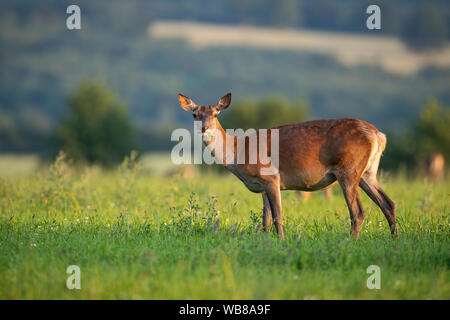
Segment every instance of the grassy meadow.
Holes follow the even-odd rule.
[[[333,197],[327,201],[319,192],[304,203],[295,192],[282,192],[286,241],[280,241],[274,232],[267,234],[261,232],[262,199],[260,195],[251,193],[231,174],[197,173],[194,179],[156,175],[131,161],[112,171],[105,171],[95,167],[73,168],[61,159],[48,168],[42,167],[29,174],[0,174],[0,299],[450,299],[450,223],[449,181],[431,185],[422,178],[410,178],[403,176],[383,176],[381,180],[385,190],[398,205],[399,239],[391,238],[386,220],[380,210],[362,193],[363,203],[367,215],[358,242],[351,239],[348,211],[338,186],[333,188]],[[78,265],[81,270],[81,290],[69,290],[66,286],[68,265]],[[369,290],[366,285],[367,277],[366,268],[377,264],[381,270],[381,290]]]

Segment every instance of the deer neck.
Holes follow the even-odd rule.
[[[204,139],[204,143],[210,151],[213,156],[221,163],[225,165],[225,166],[234,162],[236,156],[235,152],[236,144],[236,137],[228,134],[223,128],[220,123],[216,117],[214,124],[214,128],[209,128],[205,131],[204,136],[208,131],[212,131],[213,135],[208,139]],[[226,158],[228,154],[230,157]],[[222,152],[219,151],[222,150]]]

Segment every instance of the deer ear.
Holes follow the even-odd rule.
[[[197,105],[189,98],[181,94],[178,94],[179,101],[180,105],[185,111],[189,111]]]
[[[228,108],[231,103],[231,99],[232,95],[231,93],[228,93],[220,99],[218,103],[217,108],[219,111],[226,110],[224,109]]]

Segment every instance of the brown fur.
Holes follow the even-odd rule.
[[[193,179],[195,176],[195,170],[193,166],[189,165],[184,165],[186,166],[179,166],[172,168],[168,169],[164,174],[164,177],[169,178],[177,177],[178,176],[183,178],[184,179]]]
[[[298,196],[305,202],[307,202],[311,196],[312,194],[312,192],[303,191],[297,191]],[[326,199],[330,199],[332,196],[331,188],[328,188],[323,191],[323,194]]]
[[[255,164],[249,164],[250,150],[248,141],[250,137],[246,136],[245,152],[246,164],[236,164],[236,160],[228,163],[224,161],[224,165],[242,181],[250,191],[263,194],[263,220],[264,230],[268,231],[272,219],[280,237],[284,239],[280,190],[291,190],[312,191],[323,190],[330,187],[338,182],[342,188],[349,210],[351,221],[353,238],[357,238],[365,216],[361,203],[358,187],[359,185],[381,209],[387,218],[392,233],[397,235],[395,212],[395,206],[378,184],[376,177],[379,161],[386,144],[386,137],[372,125],[359,119],[333,119],[329,120],[317,120],[277,127],[279,131],[279,173],[271,175],[261,175],[261,159]],[[193,111],[195,120],[202,121],[202,132],[211,129],[218,129],[224,141],[231,140],[235,159],[237,156],[237,137],[228,135],[220,124],[217,118],[219,112],[226,109],[231,104],[231,93],[224,96],[216,106],[198,106],[190,99],[180,94],[179,99],[182,109]],[[270,157],[271,134],[268,130],[267,148]],[[223,150],[224,160],[227,153],[231,151],[224,142]],[[214,138],[205,145],[212,146],[215,140]],[[257,131],[258,142],[261,131]]]
[[[427,178],[432,181],[439,181],[443,179],[445,168],[445,160],[443,154],[438,152],[436,152],[428,155],[425,161],[425,167]]]

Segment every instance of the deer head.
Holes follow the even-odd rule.
[[[216,105],[200,106],[196,104],[189,98],[181,94],[178,95],[180,105],[183,109],[187,111],[191,111],[193,115],[194,121],[201,121],[202,125],[202,132],[203,136],[208,130],[213,130],[218,129],[217,121],[217,117],[220,112],[228,108],[231,103],[231,93],[228,93],[220,99]]]

